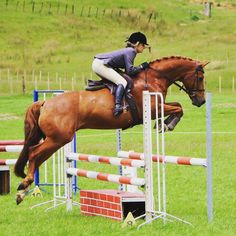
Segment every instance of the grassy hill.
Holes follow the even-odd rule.
[[[137,57],[136,64],[165,56],[180,55],[210,61],[206,74],[208,89],[213,90],[217,89],[219,76],[221,76],[224,89],[230,90],[232,86],[232,79],[236,74],[235,64],[236,58],[235,44],[236,40],[236,1],[218,1],[213,4],[211,18],[204,16],[201,1],[156,1],[152,0],[138,1],[129,0],[107,1],[103,0],[97,1],[74,1],[70,0],[46,1],[19,1],[0,1],[0,73],[1,93],[10,92],[19,92],[23,74],[28,83],[25,90],[30,91],[34,88],[34,76],[40,79],[38,87],[47,88],[47,78],[50,77],[51,88],[58,87],[59,77],[63,78],[62,87],[71,88],[71,76],[75,79],[75,89],[83,88],[84,84],[84,77],[92,77],[91,64],[93,57],[96,53],[118,49],[124,46],[124,41],[132,31],[145,31],[152,46],[152,53],[145,52]]]

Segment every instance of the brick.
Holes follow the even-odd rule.
[[[115,197],[114,200],[114,202],[120,204],[121,202],[121,197]]]
[[[100,199],[100,194],[98,193],[93,193],[93,198],[96,199]]]
[[[102,212],[102,215],[107,215],[108,210],[104,208],[103,208],[101,212]]]
[[[93,198],[93,193],[91,192],[87,192],[87,197],[89,198]]]
[[[80,211],[88,211],[88,207],[84,205],[81,205],[80,209],[82,210]]]
[[[122,220],[123,217],[121,212],[114,212],[116,218],[120,218]]]
[[[110,195],[107,195],[107,201],[112,202],[114,202],[114,196]]]
[[[93,199],[90,200],[90,205],[97,206],[97,200]]]
[[[86,197],[87,195],[87,191],[85,191],[81,190],[80,193],[80,197]]]
[[[104,207],[108,209],[112,208],[111,207],[111,203],[107,202],[104,202]]]
[[[90,206],[89,205],[87,211],[90,212],[94,212],[94,207]]]
[[[98,206],[103,208],[104,206],[104,202],[102,201],[97,201]]]
[[[87,198],[84,199],[84,204],[92,205],[91,204],[91,200]]]
[[[105,194],[100,194],[100,199],[105,201],[106,199],[107,201],[107,195]]]
[[[114,211],[112,210],[108,210],[108,214],[107,215],[114,217],[115,215]]]
[[[117,210],[117,205],[116,204],[112,204],[111,202],[110,208],[114,210]]]

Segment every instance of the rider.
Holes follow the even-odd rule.
[[[127,42],[126,48],[125,48],[107,53],[101,54],[96,55],[92,64],[92,69],[95,73],[104,78],[116,84],[117,88],[115,94],[115,108],[113,113],[115,117],[119,116],[123,112],[122,101],[127,82],[115,69],[125,69],[125,73],[132,76],[149,67],[149,63],[145,62],[140,65],[136,67],[133,64],[137,53],[142,53],[145,47],[149,47],[146,36],[140,32],[133,32],[130,36],[125,42]]]

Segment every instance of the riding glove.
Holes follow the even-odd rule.
[[[144,70],[149,67],[149,63],[147,62],[145,62],[141,64],[140,67]]]

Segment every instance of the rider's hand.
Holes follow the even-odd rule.
[[[140,67],[144,70],[149,67],[149,63],[147,62],[145,62],[141,64]]]

